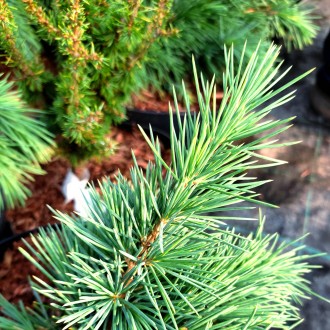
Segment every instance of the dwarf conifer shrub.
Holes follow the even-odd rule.
[[[41,115],[39,111],[28,107],[22,100],[19,92],[12,91],[13,84],[9,82],[5,77],[0,80],[0,190],[2,193],[0,196],[0,212],[5,207],[12,208],[18,203],[22,204],[30,192],[26,185],[32,178],[32,174],[43,174],[44,172],[41,167],[40,163],[49,161],[52,153],[51,148],[53,144],[53,138],[42,123],[36,117]]]
[[[221,80],[224,66],[223,47],[236,44],[235,57],[239,59],[245,39],[249,41],[246,51],[250,56],[260,39],[265,53],[274,35],[283,38],[288,46],[301,47],[311,42],[316,30],[312,22],[312,14],[305,4],[298,3],[294,0],[256,1],[180,0],[111,0],[62,0],[58,1],[40,0],[0,0],[0,54],[13,73],[13,78],[27,99],[46,111],[50,129],[59,136],[58,143],[60,149],[74,164],[94,156],[104,156],[113,152],[113,143],[106,137],[111,125],[119,123],[125,116],[125,107],[132,93],[136,93],[143,87],[153,86],[158,92],[180,82],[183,76],[191,80],[189,59],[193,53],[197,62],[204,72],[213,73]]]
[[[224,47],[230,48],[233,43],[235,45],[234,56],[238,63],[246,40],[248,42],[245,51],[250,57],[261,40],[259,53],[261,58],[267,51],[271,43],[275,39],[285,46],[286,50],[300,49],[307,45],[312,43],[318,29],[314,22],[315,18],[314,12],[315,8],[304,1],[288,0],[268,0],[262,1],[228,0],[223,1],[211,0],[178,0],[173,2],[170,21],[172,26],[176,28],[178,32],[165,39],[161,39],[151,47],[150,52],[156,51],[157,55],[156,60],[152,60],[146,63],[152,86],[159,91],[171,89],[174,82],[179,88],[182,77],[193,82],[191,75],[190,64],[186,59],[193,54],[198,67],[207,75],[215,74],[217,84],[222,82],[222,72],[225,66]],[[159,53],[159,43],[163,51]],[[150,55],[151,59],[155,57]]]
[[[143,81],[140,68],[144,62],[150,46],[160,38],[165,37],[176,32],[167,24],[172,0],[140,1],[117,0],[113,1],[84,1],[78,0],[60,1],[12,0],[0,0],[0,46],[7,64],[11,67],[18,85],[24,92],[29,101],[37,101],[38,105],[48,110],[50,127],[61,136],[58,143],[64,152],[74,164],[93,155],[101,156],[111,153],[113,145],[106,137],[111,125],[120,122],[124,117],[124,105],[132,92],[139,89]]]
[[[34,330],[39,329],[183,329],[286,329],[301,322],[297,305],[312,294],[304,277],[313,267],[306,262],[307,257],[290,244],[278,244],[278,235],[262,235],[263,218],[257,232],[245,237],[226,225],[232,219],[223,215],[223,211],[242,208],[238,203],[244,199],[262,205],[253,189],[265,182],[249,176],[249,170],[264,166],[280,165],[282,161],[261,156],[257,150],[280,145],[272,138],[287,128],[291,119],[273,121],[266,118],[270,111],[290,100],[294,92],[280,94],[302,76],[277,89],[273,89],[281,77],[277,75],[280,67],[272,68],[278,57],[278,49],[272,45],[263,58],[259,59],[258,49],[248,60],[248,64],[244,67],[244,53],[235,71],[233,49],[225,53],[226,67],[223,79],[224,97],[219,109],[216,105],[214,80],[210,83],[198,79],[195,71],[199,113],[190,113],[189,98],[185,95],[187,111],[185,118],[179,122],[179,132],[175,133],[172,122],[171,137],[172,162],[168,164],[163,160],[158,142],[150,130],[150,137],[143,133],[156,158],[149,164],[144,174],[135,161],[129,180],[118,173],[116,184],[106,179],[100,186],[99,192],[92,188],[86,216],[54,213],[62,225],[57,230],[49,228],[32,237],[32,244],[26,243],[26,249],[20,251],[46,276],[47,282],[35,276],[31,283],[37,299],[33,309],[12,305],[1,296],[2,316],[0,322],[0,329]],[[262,132],[262,138],[246,139]],[[178,112],[178,106],[174,101],[174,109]]]

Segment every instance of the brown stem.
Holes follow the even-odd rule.
[[[151,246],[159,236],[161,225],[165,226],[167,222],[167,220],[163,218],[158,222],[156,223],[152,230],[148,235],[145,240],[142,241],[142,250],[139,254],[137,259],[146,261],[147,256]],[[138,263],[128,258],[124,258],[127,264],[127,268],[124,274],[123,273],[123,277],[133,269]],[[134,274],[127,282],[125,286],[126,287],[133,281],[134,277]],[[126,297],[123,293],[122,298]]]
[[[101,63],[102,59],[96,52],[89,53],[82,41],[82,36],[84,31],[82,27],[82,21],[79,16],[80,16],[81,6],[80,0],[75,0],[71,6],[70,11],[71,24],[68,26],[66,31],[62,31],[56,27],[52,24],[41,6],[38,6],[35,2],[35,0],[22,0],[26,5],[26,9],[29,14],[35,19],[40,26],[46,29],[50,36],[57,39],[66,40],[65,45],[67,53],[71,55],[73,59],[81,62],[82,60],[89,61],[97,61]]]
[[[137,16],[141,3],[139,0],[130,0],[128,1],[132,8],[132,16],[131,14],[130,19],[128,25],[128,29],[130,32],[134,24],[134,21]]]
[[[32,62],[27,62],[24,58],[22,54],[16,45],[16,39],[12,28],[10,27],[14,25],[14,18],[6,2],[2,0],[0,0],[0,35],[4,42],[6,51],[7,52],[6,59],[7,63],[11,63],[15,66],[22,72],[23,76],[21,79],[38,75],[43,69],[39,62],[39,57]],[[33,70],[34,67],[37,70]]]
[[[129,71],[137,64],[140,59],[142,59],[149,49],[152,44],[161,36],[177,33],[175,29],[168,31],[162,27],[166,18],[169,14],[169,9],[167,8],[168,0],[160,0],[154,16],[152,18],[152,22],[148,26],[146,33],[146,38],[140,49],[137,53],[131,60],[128,64],[127,69]]]
[[[253,13],[260,12],[265,13],[271,15],[277,15],[277,12],[273,10],[271,6],[267,5],[269,6],[261,6],[258,8],[249,8],[244,11],[244,13],[248,14]]]
[[[62,36],[59,29],[58,29],[53,25],[52,25],[50,21],[46,15],[42,7],[37,5],[34,1],[35,0],[22,0],[22,2],[26,4],[26,9],[29,14],[36,19],[39,24],[46,29],[48,33],[56,37],[60,37]]]

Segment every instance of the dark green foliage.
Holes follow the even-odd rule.
[[[124,117],[124,105],[133,91],[137,91],[142,85],[139,71],[145,60],[145,56],[150,46],[160,38],[174,33],[172,29],[165,26],[169,15],[171,0],[148,1],[148,2],[120,0],[113,2],[97,0],[87,2],[78,0],[39,2],[32,0],[14,0],[8,1],[0,0],[0,16],[6,18],[0,24],[0,46],[5,53],[6,60],[13,69],[15,76],[29,101],[38,101],[38,106],[48,109],[49,120],[53,130],[61,135],[61,145],[71,145],[62,150],[78,150],[73,158],[69,152],[67,156],[74,162],[96,155],[101,156],[108,154],[112,151],[112,144],[105,137],[112,125],[121,121]],[[29,29],[27,35],[22,32],[28,24]],[[26,36],[26,41],[21,40]]]
[[[235,44],[235,57],[239,59],[244,43],[248,40],[246,52],[250,54],[259,42],[264,54],[274,36],[283,39],[288,48],[301,47],[311,42],[316,30],[311,21],[312,17],[306,6],[293,0],[259,1],[227,0],[175,0],[118,0],[114,1],[100,0],[39,1],[35,0],[0,0],[0,45],[6,65],[12,68],[17,83],[28,101],[47,110],[49,126],[55,133],[61,135],[60,148],[75,163],[95,155],[103,156],[112,152],[112,143],[105,137],[111,126],[118,123],[125,117],[125,106],[133,93],[138,93],[141,88],[151,87],[160,93],[180,84],[182,77],[192,81],[189,58],[194,55],[199,68],[207,74],[215,74],[221,82],[224,65],[223,48]]]
[[[235,44],[235,57],[239,60],[245,42],[249,41],[246,51],[250,56],[257,45],[261,41],[260,54],[265,53],[274,38],[282,42],[288,50],[295,48],[301,48],[311,43],[316,34],[317,28],[313,23],[312,8],[305,3],[294,0],[257,1],[235,0],[218,1],[200,0],[179,0],[174,2],[172,9],[172,16],[170,22],[180,33],[160,41],[162,52],[159,51],[159,44],[154,45],[152,49],[157,55],[156,60],[160,57],[161,61],[151,61],[146,65],[150,76],[156,75],[153,80],[157,81],[156,89],[171,89],[173,82],[180,85],[180,80],[184,75],[188,80],[190,71],[190,64],[187,60],[193,53],[198,67],[205,73],[210,76],[214,74],[217,78],[217,82],[221,82],[225,61],[223,56],[224,48]]]

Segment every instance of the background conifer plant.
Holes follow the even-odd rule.
[[[74,165],[95,155],[103,156],[113,152],[113,144],[107,137],[110,126],[123,120],[125,116],[125,106],[133,93],[138,93],[141,88],[150,86],[160,92],[180,83],[182,76],[191,81],[189,59],[193,53],[199,66],[207,74],[215,74],[221,80],[224,66],[223,47],[236,43],[235,56],[239,59],[245,39],[249,41],[247,50],[250,54],[261,39],[264,54],[274,36],[282,38],[288,47],[301,47],[311,42],[316,30],[312,22],[312,14],[305,4],[290,0],[264,1],[260,2],[237,0],[218,1],[214,0],[179,1],[167,0],[117,0],[113,1],[101,0],[65,0],[55,1],[41,0],[0,0],[0,47],[4,63],[10,67],[17,84],[29,102],[34,102],[37,106],[46,110],[49,127],[59,136],[58,145]]]
[[[274,39],[284,45],[286,50],[299,49],[311,43],[318,29],[314,22],[313,7],[304,1],[288,0],[255,1],[237,0],[216,1],[200,0],[193,1],[185,0],[178,0],[173,3],[170,22],[179,32],[166,39],[161,39],[153,47],[159,61],[151,61],[146,64],[149,75],[157,83],[152,85],[160,91],[172,88],[173,83],[180,87],[182,77],[185,77],[189,82],[190,72],[190,63],[185,60],[193,54],[198,67],[207,75],[215,74],[218,83],[222,82],[222,72],[225,66],[224,47],[230,48],[233,43],[235,45],[234,56],[239,61],[244,44],[249,41],[245,50],[250,56],[261,40],[260,55],[265,53]],[[163,51],[159,53],[159,43]]]
[[[40,116],[40,111],[29,108],[21,99],[20,93],[11,91],[13,84],[9,82],[3,77],[0,81],[0,174],[0,189],[2,193],[0,196],[0,210],[3,210],[4,206],[11,208],[18,203],[23,204],[25,198],[29,195],[29,191],[25,184],[32,180],[32,174],[42,174],[44,173],[39,164],[50,160],[52,154],[51,149],[53,138],[50,133],[46,130],[45,125],[35,117]]]
[[[105,155],[112,151],[112,143],[105,138],[111,125],[124,119],[124,105],[131,93],[141,87],[140,67],[143,63],[149,48],[159,38],[176,32],[166,25],[171,7],[171,0],[145,1],[128,1],[118,0],[114,2],[72,0],[68,1],[0,0],[0,15],[3,19],[0,24],[0,42],[7,64],[12,67],[18,84],[30,101],[38,100],[41,107],[50,105],[49,122],[56,124],[51,128],[62,135],[59,144],[73,163],[95,155]],[[27,25],[30,29],[24,32]]]
[[[33,309],[12,305],[1,296],[2,314],[0,321],[1,329],[166,329],[282,329],[293,328],[301,322],[298,305],[312,293],[304,276],[314,267],[305,262],[308,257],[292,247],[292,243],[278,244],[278,235],[262,235],[263,219],[260,215],[260,226],[257,233],[244,237],[224,224],[232,219],[222,215],[221,211],[244,208],[237,203],[245,199],[261,205],[253,188],[266,183],[250,176],[248,170],[281,164],[281,160],[266,158],[257,152],[264,148],[282,146],[290,143],[278,143],[273,138],[287,128],[291,119],[273,121],[266,118],[270,111],[290,100],[295,92],[278,95],[304,75],[277,89],[273,88],[281,78],[278,74],[280,65],[274,68],[278,55],[278,49],[272,45],[263,57],[259,59],[259,48],[246,60],[244,50],[240,62],[235,64],[233,48],[225,53],[226,67],[223,78],[224,97],[220,107],[216,106],[214,79],[210,83],[194,74],[200,112],[191,114],[188,95],[184,93],[187,110],[184,120],[179,121],[179,133],[174,132],[172,115],[171,140],[172,162],[168,165],[162,158],[158,139],[143,133],[155,157],[154,163],[149,163],[145,173],[135,164],[128,179],[119,174],[114,183],[106,179],[100,186],[100,193],[92,188],[86,216],[55,213],[62,226],[56,230],[49,228],[32,237],[32,244],[26,243],[26,249],[21,251],[46,277],[47,281],[34,277],[31,283],[36,293],[37,301]],[[246,139],[262,132],[267,133],[256,139]],[[178,105],[174,99],[174,108],[178,114]]]

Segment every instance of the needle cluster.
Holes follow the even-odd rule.
[[[30,192],[25,184],[33,179],[32,174],[43,174],[44,172],[41,167],[40,163],[49,161],[52,155],[51,148],[53,145],[53,137],[39,119],[41,113],[37,110],[29,108],[26,103],[21,100],[21,93],[12,91],[13,84],[9,82],[5,77],[0,80],[0,181],[1,192],[0,199],[0,212],[6,207],[11,208],[18,203],[23,204]]]
[[[305,262],[308,257],[291,244],[279,244],[277,235],[263,235],[262,228],[264,219],[260,215],[260,227],[256,233],[244,237],[224,223],[232,219],[223,215],[222,211],[242,208],[238,203],[243,200],[259,203],[254,188],[265,182],[249,176],[249,170],[264,166],[279,165],[282,161],[261,156],[257,150],[282,145],[272,138],[288,127],[289,119],[275,121],[267,119],[268,112],[293,98],[293,92],[278,95],[302,76],[279,88],[274,88],[281,78],[278,74],[280,64],[274,68],[278,55],[278,48],[271,46],[264,57],[259,59],[258,48],[246,62],[244,53],[236,66],[232,49],[225,53],[226,67],[223,77],[224,98],[220,107],[216,106],[214,79],[210,84],[195,74],[199,108],[198,114],[190,112],[189,97],[185,94],[187,114],[179,124],[178,133],[171,127],[172,162],[168,164],[162,159],[159,142],[152,134],[143,133],[155,157],[154,163],[149,163],[145,173],[135,164],[128,179],[119,174],[115,183],[107,180],[100,184],[100,189],[91,191],[88,214],[83,217],[54,212],[61,225],[56,229],[41,230],[21,251],[43,274],[47,280],[36,277],[31,282],[38,300],[34,309],[14,306],[1,297],[0,302],[3,307],[0,328],[29,330],[44,329],[137,329],[187,329],[191,330],[210,329],[286,329],[301,323],[298,305],[312,293],[304,276],[314,267]],[[261,132],[265,133],[259,138],[252,138]],[[174,101],[174,110],[178,113],[178,106]]]

